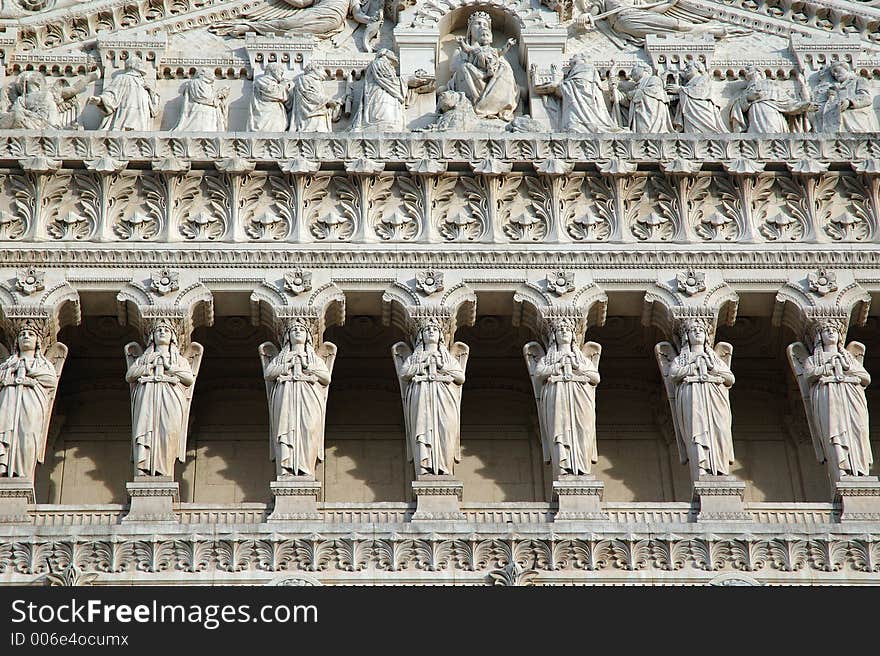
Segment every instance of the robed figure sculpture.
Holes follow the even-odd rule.
[[[693,480],[698,481],[700,476],[727,476],[734,461],[731,412],[728,389],[736,382],[730,367],[733,347],[728,343],[720,342],[713,347],[709,338],[709,321],[699,318],[683,320],[679,327],[679,349],[669,342],[662,342],[656,345],[655,354],[664,382],[671,409],[674,427],[682,463],[689,462]]]
[[[573,322],[562,319],[549,328],[546,349],[537,341],[529,342],[524,346],[523,353],[531,379],[536,400],[545,462],[551,462],[555,478],[564,475],[590,475],[597,460],[595,390],[600,380],[598,369],[602,348],[597,342],[588,342],[579,346],[575,342],[576,331]]]
[[[337,349],[333,343],[324,342],[316,349],[313,344],[312,333],[306,321],[294,320],[285,331],[281,351],[271,342],[264,342],[259,348],[263,368],[269,407],[270,441],[270,458],[276,462],[276,475],[279,480],[293,476],[304,476],[314,480],[317,461],[324,461],[324,437],[327,396]]]
[[[402,393],[409,460],[414,462],[416,479],[426,475],[454,475],[455,464],[461,460],[460,441],[460,415],[461,387],[464,383],[469,347],[458,341],[447,347],[439,320],[429,319],[422,323],[415,334],[413,350],[403,342],[396,343],[391,349]]]
[[[3,353],[8,356],[0,366],[0,477],[16,477],[33,480],[37,462],[44,462],[49,424],[58,383],[68,350],[64,344],[55,342],[43,352],[40,335],[36,326],[25,322],[18,330],[12,354]]]
[[[818,461],[826,464],[832,481],[839,481],[842,475],[867,476],[873,461],[869,437],[868,408],[864,389],[870,384],[870,377],[863,364],[865,347],[861,342],[852,341],[844,349],[842,336],[844,327],[834,319],[817,323],[814,331],[812,352],[801,342],[792,343],[786,351],[799,385]]]
[[[192,395],[204,348],[193,341],[182,354],[179,349],[177,331],[168,323],[160,322],[150,330],[145,350],[134,341],[124,348],[128,365],[126,378],[131,390],[133,456],[135,476],[160,476],[173,477],[175,459],[185,462],[187,433]]]

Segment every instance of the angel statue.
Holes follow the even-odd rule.
[[[416,479],[426,475],[453,475],[455,464],[461,460],[460,443],[460,417],[461,387],[464,382],[469,349],[464,343],[456,342],[446,347],[441,322],[433,317],[421,322],[415,337],[413,351],[403,342],[396,343],[391,349],[402,393],[409,460],[414,462]]]
[[[873,461],[869,437],[868,408],[864,389],[870,382],[870,377],[863,364],[865,347],[861,342],[851,341],[844,349],[842,337],[845,333],[845,324],[834,320],[819,321],[813,328],[813,347],[812,354],[802,342],[792,343],[787,350],[789,361],[799,385],[817,457],[820,462],[827,463],[832,481],[839,481],[842,475],[867,476]]]
[[[37,462],[44,462],[49,424],[58,383],[68,351],[64,344],[56,341],[43,352],[40,334],[36,322],[24,321],[19,328],[13,351],[0,366],[0,477],[19,477],[33,481]]]
[[[128,367],[126,378],[131,390],[133,456],[136,476],[162,476],[173,477],[175,459],[185,461],[187,432],[193,390],[203,354],[203,347],[193,341],[182,354],[179,349],[177,332],[168,322],[157,322],[150,331],[144,351],[135,341],[126,345],[125,351]]]
[[[700,317],[681,321],[678,337],[679,350],[669,342],[660,342],[655,348],[655,354],[665,385],[672,413],[673,423],[682,463],[689,462],[694,482],[704,475],[719,476],[730,476],[730,465],[734,462],[729,389],[736,381],[730,367],[733,348],[729,343],[721,342],[712,347],[708,337],[711,322]]]
[[[584,29],[597,28],[605,34],[617,45],[621,46],[626,42],[643,45],[647,34],[709,34],[718,39],[749,34],[750,30],[710,20],[710,16],[699,8],[676,0],[665,0],[640,4],[633,0],[581,0],[578,4],[583,13],[577,18],[577,24]],[[602,19],[606,24],[597,23]]]
[[[595,409],[595,389],[600,380],[598,366],[602,348],[599,344],[591,341],[578,347],[575,340],[576,332],[573,321],[563,319],[553,323],[548,332],[546,350],[538,341],[529,342],[524,346],[523,353],[532,382],[538,411],[545,462],[551,462],[555,479],[564,474],[578,476],[591,474],[592,466],[597,460]]]
[[[327,396],[337,349],[334,344],[325,341],[315,350],[311,329],[304,319],[296,319],[285,329],[281,351],[271,342],[265,342],[259,347],[270,411],[270,459],[275,460],[277,479],[300,475],[314,480],[317,461],[324,461],[324,433]]]
[[[358,24],[367,26],[364,37],[365,50],[371,51],[376,40],[383,21],[383,11],[381,7],[372,14],[368,13],[370,8],[370,0],[351,0],[271,0],[248,12],[240,19],[221,22],[209,27],[210,31],[222,36],[241,37],[250,32],[262,35],[312,34],[319,38],[335,37],[345,30],[349,16]]]

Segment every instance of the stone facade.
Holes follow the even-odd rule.
[[[880,337],[876,297],[880,291],[880,9],[858,1],[646,3],[550,1],[238,0],[227,2],[9,0],[0,15],[3,88],[0,101],[0,311],[4,341],[0,374],[0,584],[352,584],[876,584],[880,579],[880,484],[871,454],[878,448]]]

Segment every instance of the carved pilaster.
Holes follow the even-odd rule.
[[[327,325],[342,325],[345,317],[345,298],[338,286],[321,274],[300,270],[284,273],[283,279],[264,282],[251,295],[252,320],[255,325],[265,325],[275,336],[276,343],[266,342],[259,346],[268,401],[270,456],[276,463],[276,479],[270,486],[275,498],[275,510],[269,520],[314,519],[317,515],[317,503],[321,493],[321,483],[316,481],[317,462],[324,460],[324,433],[327,396],[337,350],[334,344],[322,340]]]
[[[745,518],[742,501],[744,486],[729,474],[734,457],[729,389],[734,382],[731,366],[733,347],[725,342],[714,343],[717,325],[732,325],[736,316],[738,296],[724,281],[719,273],[686,270],[663,274],[645,296],[642,322],[645,327],[656,327],[667,340],[656,344],[655,354],[665,387],[682,464],[688,463],[693,487],[693,496],[698,508],[697,520],[718,519],[722,514],[726,519]]]
[[[458,325],[473,325],[475,317],[476,296],[466,283],[452,281],[442,272],[431,270],[416,273],[413,278],[395,283],[383,295],[383,322],[399,327],[407,336],[407,342],[399,342],[391,348],[401,389],[406,430],[408,459],[413,462],[416,482],[427,480],[442,480],[444,485],[461,485],[454,480],[455,466],[460,460],[460,404],[469,350],[468,346],[460,342],[452,342]],[[413,490],[422,506],[428,493],[417,490],[415,483]]]
[[[78,293],[65,279],[55,273],[30,268],[4,276],[0,284],[0,306],[6,345],[0,348],[0,415],[5,423],[0,427],[4,436],[2,454],[0,458],[0,523],[28,523],[27,504],[34,502],[34,477],[37,464],[44,461],[49,435],[49,429],[59,381],[68,351],[65,345],[57,341],[58,332],[63,326],[80,324],[80,305]]]
[[[515,311],[513,319],[515,325],[525,324],[540,339],[525,345],[523,351],[526,365],[532,381],[539,419],[544,461],[551,463],[554,495],[558,498],[559,507],[556,520],[601,518],[600,502],[604,483],[592,477],[592,468],[597,459],[595,389],[599,382],[599,362],[602,347],[594,342],[585,342],[587,327],[604,324],[608,298],[603,290],[590,281],[577,286],[574,271],[549,271],[544,279],[523,284],[514,295]]]
[[[167,269],[151,272],[148,278],[136,278],[117,294],[118,315],[120,324],[133,324],[143,336],[143,344],[134,341],[125,346],[127,369],[126,377],[132,395],[132,460],[134,464],[134,483],[129,485],[131,505],[127,521],[167,521],[171,519],[171,505],[177,497],[177,485],[174,481],[175,460],[184,461],[190,420],[190,407],[203,353],[202,345],[191,341],[192,329],[213,324],[213,298],[210,292],[191,272],[181,273]]]
[[[864,392],[871,379],[864,366],[865,345],[854,341],[845,346],[849,324],[864,325],[867,316],[871,297],[855,280],[851,272],[820,269],[792,279],[777,293],[773,324],[789,327],[800,340],[787,346],[787,355],[802,398],[809,428],[818,461],[825,464],[831,486],[832,498],[839,501],[842,507],[841,519],[864,518],[872,513],[880,514],[880,480],[869,474],[872,461],[867,400]]]

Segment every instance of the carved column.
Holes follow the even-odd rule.
[[[48,432],[59,382],[68,351],[66,346],[57,340],[58,331],[66,325],[79,325],[81,318],[78,292],[63,278],[53,272],[44,272],[31,268],[5,275],[0,283],[0,307],[6,344],[0,347],[2,362],[0,366],[0,523],[30,523],[27,505],[35,502],[34,481],[37,464],[44,461],[48,438]]]
[[[554,495],[559,501],[555,521],[606,519],[600,505],[605,484],[593,475],[592,468],[597,459],[595,388],[599,382],[599,362],[602,347],[595,342],[584,342],[588,327],[604,324],[608,296],[592,281],[577,287],[574,272],[550,271],[542,281],[524,283],[514,295],[514,325],[525,324],[540,339],[525,345],[523,351],[535,394],[545,463],[551,463]]]
[[[407,440],[408,459],[414,463],[413,493],[417,502],[414,520],[464,519],[460,507],[463,485],[454,475],[455,466],[460,460],[460,401],[469,351],[468,346],[460,342],[452,342],[458,325],[473,325],[475,317],[476,295],[463,281],[449,285],[440,271],[421,271],[409,280],[396,282],[383,295],[383,321],[401,328],[407,336],[407,342],[399,342],[391,348],[401,388]]]
[[[803,340],[788,345],[787,355],[803,401],[808,427],[818,460],[826,465],[832,497],[841,507],[840,521],[880,519],[880,478],[869,475],[872,457],[868,424],[868,409],[864,390],[871,381],[863,363],[866,347],[855,340],[844,346],[849,323],[861,325],[866,321],[871,297],[854,279],[851,273],[821,269],[791,281],[777,293],[774,325],[786,325]]]
[[[336,345],[322,340],[327,325],[341,325],[345,318],[345,298],[340,288],[327,279],[322,282],[312,272],[296,270],[284,274],[283,279],[264,282],[251,295],[252,319],[255,325],[264,325],[274,333],[276,343],[266,342],[259,347],[268,399],[270,456],[276,462],[276,479],[269,484],[276,502],[268,522],[321,519],[317,506],[323,486],[316,478],[317,462],[324,460],[324,432],[327,395],[336,355]]]
[[[213,299],[210,291],[192,274],[166,270],[159,270],[131,282],[116,296],[120,324],[133,324],[143,336],[143,343],[132,342],[125,346],[126,376],[132,396],[132,444],[133,480],[126,485],[130,500],[130,510],[122,522],[177,522],[172,506],[179,500],[179,485],[174,479],[175,461],[184,461],[190,420],[190,408],[203,353],[202,345],[191,341],[192,329],[213,324]]]
[[[722,279],[720,274],[688,270],[663,275],[645,295],[642,325],[656,327],[669,340],[656,344],[655,353],[669,400],[675,434],[682,463],[689,463],[697,521],[750,519],[743,506],[745,484],[729,473],[734,459],[729,391],[735,380],[731,371],[732,345],[723,342],[715,343],[715,330],[718,325],[731,325],[736,319],[738,296]]]

